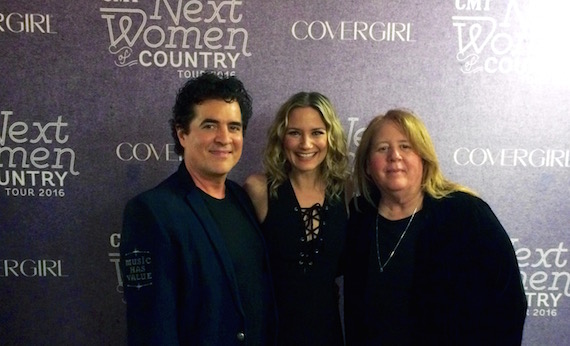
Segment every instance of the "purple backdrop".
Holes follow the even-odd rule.
[[[245,153],[230,177],[240,182],[249,174],[259,170],[266,129],[278,106],[294,92],[314,89],[330,97],[342,118],[353,154],[368,119],[393,107],[411,108],[423,118],[433,137],[444,170],[448,177],[473,188],[490,204],[513,239],[529,301],[524,345],[560,345],[569,343],[570,285],[568,242],[570,219],[570,69],[566,61],[568,56],[566,16],[570,9],[566,0],[522,0],[372,1],[178,0],[24,1],[6,0],[0,4],[0,290],[0,344],[124,344],[125,326],[122,285],[117,268],[122,209],[127,199],[161,181],[178,166],[167,124],[176,91],[186,79],[208,69],[241,78],[254,97],[254,115],[246,136]]]

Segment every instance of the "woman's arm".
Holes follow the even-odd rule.
[[[261,223],[265,220],[268,210],[267,178],[262,174],[254,174],[246,178],[243,187],[248,194],[254,206],[259,222]]]

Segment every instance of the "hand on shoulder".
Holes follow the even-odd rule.
[[[247,177],[244,183],[243,187],[248,194],[255,208],[257,217],[260,222],[263,222],[267,214],[268,208],[267,180],[264,174],[257,173],[259,174],[254,174]]]

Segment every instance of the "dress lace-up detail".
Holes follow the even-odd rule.
[[[312,207],[300,209],[305,228],[306,241],[310,242],[317,239],[321,226],[321,221],[322,207],[319,203],[315,203]]]
[[[303,272],[306,273],[314,264],[315,260],[322,248],[323,243],[322,232],[322,228],[325,223],[322,219],[323,215],[323,210],[326,210],[318,202],[310,208],[296,208],[301,214],[305,230],[304,234],[300,240],[303,244],[303,249],[300,253],[299,265],[303,268]]]

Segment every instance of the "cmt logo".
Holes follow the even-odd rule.
[[[464,10],[489,11],[490,7],[489,6],[489,1],[491,0],[455,0],[455,5],[456,9],[460,10]]]
[[[122,161],[147,161],[151,160],[160,161],[180,161],[181,159],[174,151],[174,144],[167,144],[160,146],[156,146],[152,143],[134,143],[122,142],[116,146],[116,156]]]
[[[118,251],[120,245],[121,233],[112,233],[109,239],[110,245],[113,249],[113,252],[108,253],[109,257],[109,261],[114,264],[115,271],[117,280],[116,291],[122,294],[124,290],[123,285],[122,275],[120,265],[120,253],[114,251]],[[123,302],[125,302],[124,299],[123,297]]]
[[[37,260],[31,259],[18,260],[12,259],[0,260],[0,277],[11,277],[9,276],[17,277],[68,277],[68,275],[64,273],[62,260],[42,259]]]
[[[52,19],[51,15],[47,14],[11,13],[7,14],[0,13],[0,32],[23,33],[57,34],[58,33],[52,30]]]
[[[455,0],[455,8],[459,14],[452,16],[453,24],[457,31],[457,40],[458,46],[456,58],[461,64],[461,72],[466,73],[477,73],[483,71],[487,73],[517,73],[521,74],[530,71],[532,62],[529,58],[533,53],[529,50],[534,46],[531,23],[527,18],[528,14],[519,5],[518,0],[509,0],[499,19],[496,13],[500,8],[491,9],[491,2],[487,0]],[[496,3],[495,7],[499,7]]]

